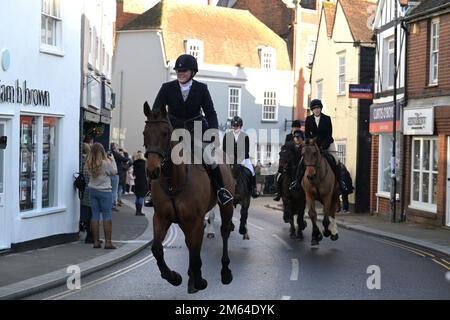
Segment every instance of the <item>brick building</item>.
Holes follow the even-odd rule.
[[[409,35],[407,45],[406,94],[406,105],[403,115],[403,129],[405,137],[405,151],[404,155],[405,167],[404,191],[406,216],[408,221],[430,224],[438,226],[450,226],[450,36],[450,2],[446,0],[424,0],[418,7],[410,12],[405,20]]]

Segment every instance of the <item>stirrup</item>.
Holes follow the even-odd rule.
[[[225,205],[232,200],[233,200],[233,196],[231,194],[228,190],[224,188],[220,188],[217,192],[217,194],[218,200],[221,205]]]
[[[281,197],[278,193],[275,198],[272,199],[275,201],[280,201]]]
[[[292,191],[296,191],[300,190],[300,187],[298,181],[293,181],[289,187],[289,190]]]

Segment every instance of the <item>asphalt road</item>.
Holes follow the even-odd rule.
[[[222,285],[220,278],[222,243],[219,231],[219,217],[215,222],[216,238],[210,239],[204,238],[202,253],[203,265],[202,269],[203,277],[209,282],[206,290],[193,294],[187,294],[188,253],[181,230],[173,224],[165,241],[165,256],[168,266],[183,276],[183,283],[178,287],[174,287],[161,278],[156,262],[149,247],[129,260],[81,279],[81,289],[72,291],[63,286],[27,298],[38,299],[94,300],[98,299],[151,300],[264,300],[369,299],[437,299],[450,300],[450,284],[445,279],[446,269],[437,262],[450,265],[450,259],[425,250],[345,229],[339,229],[339,240],[334,242],[325,237],[318,247],[311,247],[311,224],[309,219],[304,241],[289,239],[288,226],[282,220],[281,212],[254,205],[250,210],[248,224],[250,240],[244,240],[236,231],[232,233],[229,245],[233,282],[229,285]],[[239,211],[235,211],[234,222],[238,226]]]

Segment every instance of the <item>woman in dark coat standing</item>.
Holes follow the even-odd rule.
[[[149,190],[148,188],[148,184],[145,167],[146,163],[145,158],[142,152],[138,152],[133,155],[133,175],[135,178],[135,184],[134,191],[136,198],[135,204],[136,208],[136,216],[145,216],[142,212],[142,208],[144,203],[145,196]]]

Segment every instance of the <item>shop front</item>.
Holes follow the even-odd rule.
[[[383,103],[373,104],[370,107],[370,133],[372,136],[372,143],[371,162],[372,164],[370,182],[370,212],[385,215],[389,215],[391,211],[392,173],[391,164],[393,145],[393,136],[394,102]],[[399,100],[397,104],[396,137],[396,159],[395,163],[396,167],[397,186],[396,190],[397,208],[399,208],[400,172],[401,168],[400,164],[401,154],[402,137],[400,133],[401,129],[400,116],[400,111],[403,104],[403,100]]]

